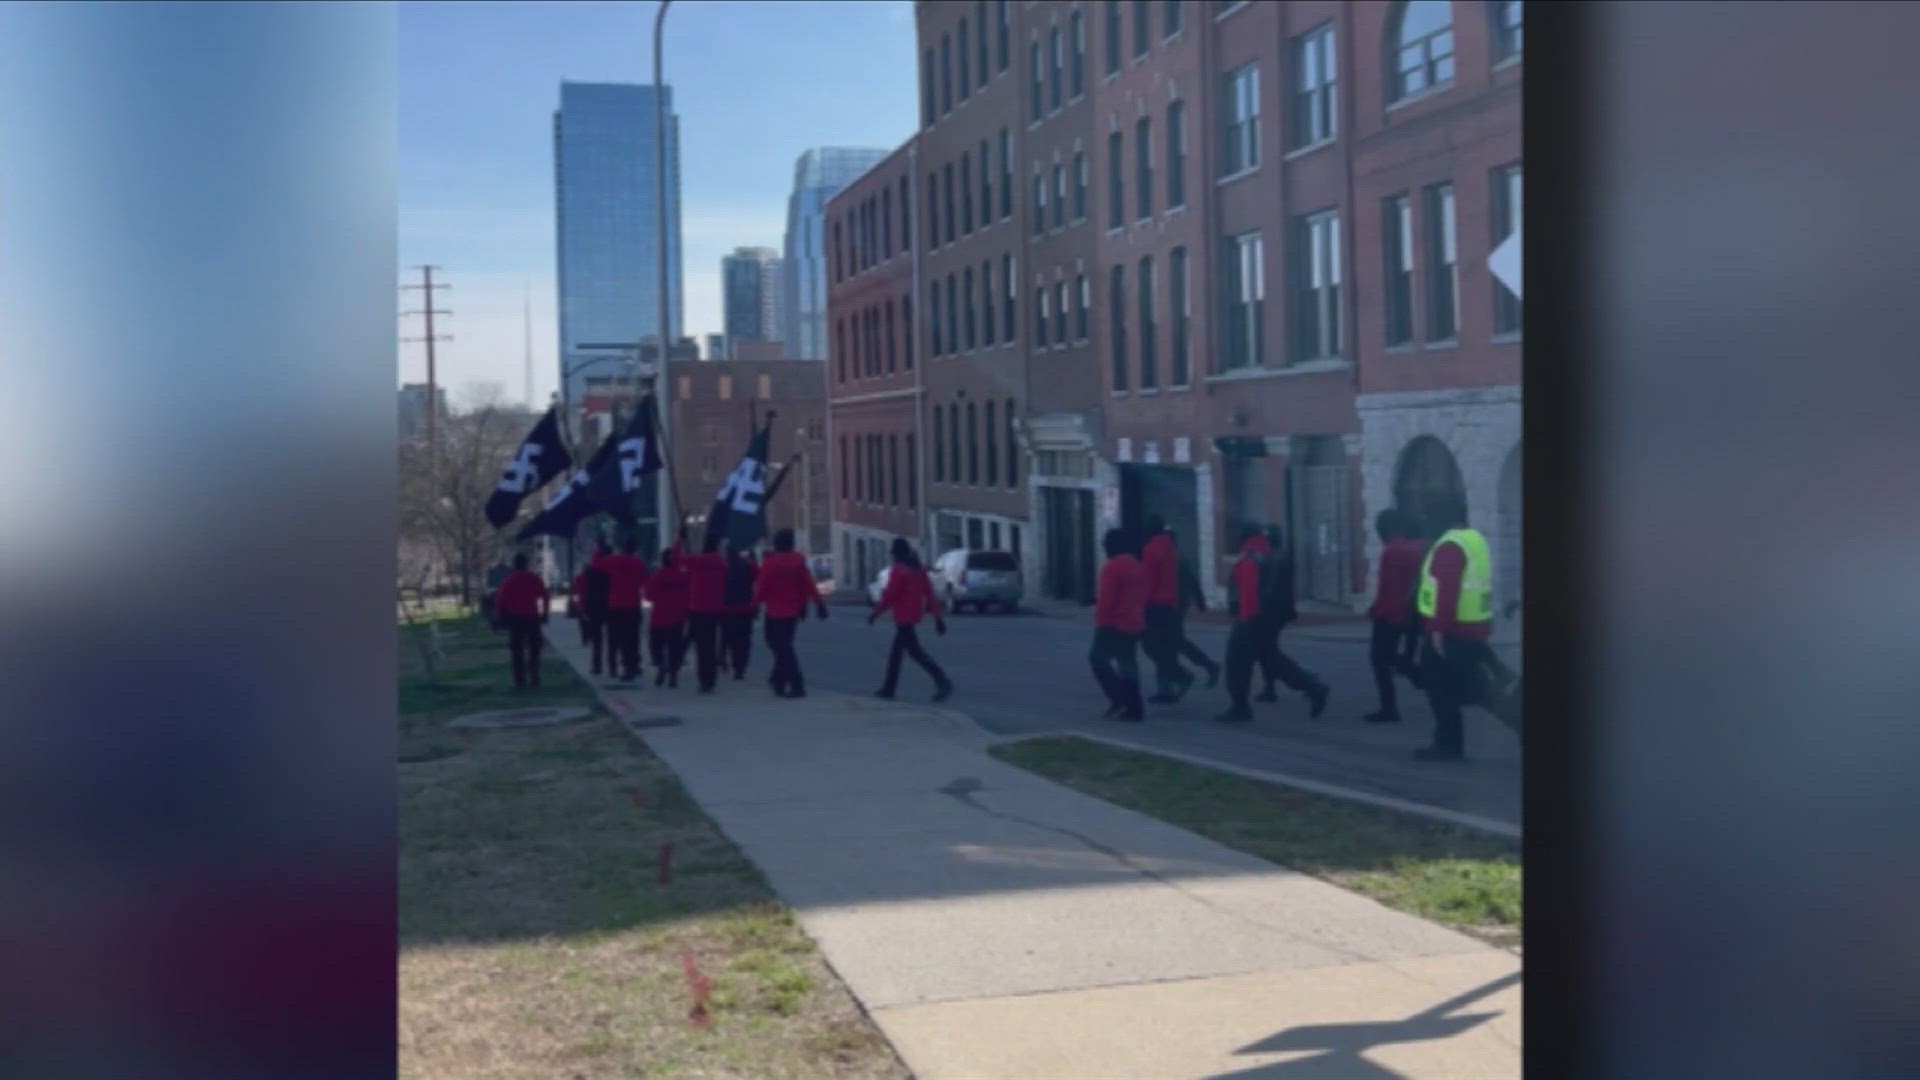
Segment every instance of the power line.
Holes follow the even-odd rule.
[[[435,335],[434,320],[435,315],[450,316],[452,311],[435,307],[435,290],[449,290],[451,285],[433,282],[433,272],[439,267],[424,265],[418,267],[422,275],[422,283],[401,286],[402,291],[422,290],[424,307],[418,310],[401,312],[402,317],[417,315],[424,316],[424,336],[416,338],[402,338],[402,343],[424,343],[426,347],[427,375],[426,425],[428,444],[434,446],[438,404],[438,388],[435,345],[439,342],[451,342],[451,335]]]

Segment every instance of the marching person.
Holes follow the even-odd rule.
[[[1190,601],[1204,611],[1204,599],[1188,565],[1179,557],[1176,538],[1158,515],[1148,517],[1145,527],[1148,535],[1140,560],[1146,579],[1146,628],[1141,642],[1144,653],[1155,663],[1157,692],[1150,700],[1159,703],[1177,702],[1196,681],[1181,664],[1182,658],[1191,659],[1207,672],[1209,687],[1218,684],[1219,667],[1184,635],[1184,610]]]
[[[1383,544],[1376,576],[1376,594],[1369,611],[1372,627],[1369,658],[1379,699],[1379,708],[1362,719],[1370,723],[1398,723],[1401,719],[1397,705],[1396,673],[1410,669],[1419,640],[1415,617],[1415,597],[1425,546],[1412,536],[1413,529],[1404,513],[1388,507],[1378,515],[1375,528]]]
[[[688,641],[688,577],[673,548],[662,554],[660,568],[648,578],[643,595],[650,609],[648,638],[651,658],[656,670],[655,686],[677,687],[677,677],[683,665]]]
[[[550,598],[545,582],[529,569],[529,558],[525,553],[514,557],[513,568],[494,592],[494,616],[508,631],[513,681],[516,689],[540,687],[540,669],[544,626],[550,614]]]
[[[609,643],[608,674],[630,684],[638,678],[641,668],[640,652],[641,638],[642,594],[648,570],[646,561],[637,554],[637,539],[629,536],[623,544],[621,552],[595,560],[608,577],[607,628]]]
[[[774,549],[761,566],[754,588],[754,603],[765,606],[764,636],[774,659],[770,682],[776,696],[800,698],[805,696],[805,680],[798,661],[795,644],[798,622],[805,618],[808,605],[812,604],[820,620],[828,619],[828,612],[804,555],[794,550],[796,536],[791,528],[783,528],[775,533],[773,540]]]
[[[490,629],[497,631],[503,629],[504,624],[500,622],[497,613],[497,599],[498,589],[513,572],[505,558],[501,556],[489,571],[485,580],[485,593],[482,603],[482,610]]]
[[[1268,526],[1265,532],[1267,551],[1261,555],[1261,620],[1263,636],[1260,643],[1259,662],[1265,681],[1264,691],[1256,700],[1269,703],[1277,701],[1276,685],[1281,684],[1308,697],[1311,717],[1317,719],[1323,715],[1330,692],[1326,683],[1302,667],[1280,648],[1280,639],[1285,627],[1296,618],[1293,559],[1284,549],[1278,526]]]
[[[605,560],[614,554],[604,539],[596,544],[595,553],[588,565],[576,578],[576,598],[584,643],[591,649],[591,675],[598,676],[603,673],[603,651],[608,653],[606,668],[611,669],[617,662],[616,655],[608,644],[607,623],[610,579],[605,569]]]
[[[1493,623],[1490,555],[1486,538],[1467,524],[1464,506],[1446,506],[1434,523],[1444,529],[1425,558],[1420,571],[1416,608],[1423,621],[1421,663],[1422,683],[1436,720],[1432,744],[1415,750],[1416,759],[1424,761],[1460,761],[1465,759],[1462,709],[1470,705],[1486,706],[1491,699],[1489,680],[1504,669],[1488,644]]]
[[[1131,554],[1124,529],[1110,529],[1103,537],[1107,558],[1098,576],[1094,621],[1095,629],[1089,660],[1094,676],[1109,700],[1106,718],[1136,721],[1145,719],[1136,654],[1143,633],[1147,628],[1149,579],[1139,560]]]
[[[585,602],[584,598],[585,570],[584,568],[571,579],[569,587],[569,616],[577,623],[582,647],[588,647],[590,643],[587,624],[584,615]]]
[[[885,587],[868,620],[870,626],[884,612],[892,612],[896,630],[890,648],[883,686],[876,696],[889,700],[895,697],[903,657],[910,657],[926,671],[936,684],[935,702],[944,701],[955,689],[952,682],[919,643],[916,628],[923,615],[932,615],[937,633],[945,635],[946,627],[936,595],[926,571],[905,537],[895,537],[891,549],[892,563]]]
[[[1200,667],[1207,673],[1206,688],[1211,689],[1218,685],[1222,666],[1186,636],[1184,626],[1185,613],[1189,609],[1201,612],[1207,611],[1205,596],[1192,562],[1184,558],[1179,560],[1179,574],[1181,603],[1178,609],[1177,640],[1179,655]],[[1167,535],[1177,543],[1177,537],[1170,528]]]
[[[1256,525],[1245,529],[1238,559],[1231,570],[1228,593],[1228,607],[1233,620],[1225,657],[1227,687],[1230,698],[1230,708],[1215,718],[1222,722],[1248,722],[1254,719],[1249,702],[1253,666],[1261,655],[1264,629],[1262,620],[1261,585],[1263,556],[1271,549],[1266,537]]]
[[[712,693],[718,678],[720,625],[725,602],[727,562],[719,552],[720,540],[715,537],[705,540],[704,551],[686,556],[684,561],[689,583],[689,622],[695,655],[697,681],[701,693]]]
[[[734,681],[742,680],[750,663],[752,632],[757,609],[754,597],[758,567],[749,554],[740,550],[729,548],[726,558],[725,594],[720,626],[721,653],[720,664],[722,669],[732,667]]]

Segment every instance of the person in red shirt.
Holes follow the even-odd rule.
[[[1146,580],[1146,628],[1141,643],[1142,651],[1155,663],[1157,692],[1150,700],[1159,703],[1176,702],[1196,681],[1181,663],[1182,658],[1191,659],[1207,671],[1209,687],[1217,684],[1220,667],[1184,635],[1184,612],[1188,598],[1199,599],[1199,591],[1179,557],[1176,539],[1157,514],[1146,519],[1147,538],[1140,560]]]
[[[1253,719],[1250,697],[1253,666],[1263,653],[1266,621],[1263,617],[1262,570],[1271,546],[1259,526],[1249,526],[1244,533],[1239,557],[1231,571],[1228,590],[1229,609],[1233,619],[1225,658],[1227,687],[1231,702],[1230,708],[1215,719],[1225,722],[1247,722]]]
[[[494,594],[494,614],[508,630],[514,688],[539,687],[543,632],[542,627],[550,614],[550,598],[544,581],[529,569],[529,557],[524,553],[515,555],[512,572]]]
[[[955,688],[952,682],[919,642],[916,628],[923,615],[932,615],[938,634],[945,635],[946,627],[932,584],[917,555],[904,537],[895,537],[891,548],[892,562],[885,587],[868,620],[870,626],[884,612],[892,612],[896,631],[889,652],[885,678],[877,696],[889,700],[895,696],[903,657],[910,657],[926,671],[936,684],[935,703],[946,699]]]
[[[805,618],[810,603],[821,620],[828,618],[828,612],[804,555],[794,550],[796,536],[791,528],[782,528],[773,538],[774,550],[760,567],[753,594],[754,603],[765,608],[765,640],[775,659],[770,683],[776,695],[791,698],[805,697],[805,682],[794,647],[798,622]]]
[[[1369,656],[1380,704],[1379,709],[1363,717],[1368,723],[1395,723],[1401,720],[1397,705],[1395,674],[1410,670],[1418,640],[1415,600],[1420,569],[1425,553],[1424,544],[1413,536],[1414,529],[1405,514],[1391,507],[1379,513],[1375,526],[1383,544],[1378,566],[1376,592],[1369,614],[1373,624]]]
[[[660,568],[649,577],[644,588],[644,597],[650,608],[648,639],[651,657],[656,669],[655,686],[677,687],[677,678],[684,661],[687,646],[688,576],[676,555],[676,549],[670,549],[662,555]]]
[[[629,537],[622,546],[622,553],[595,560],[608,575],[607,622],[609,641],[609,675],[617,674],[622,682],[634,682],[640,674],[642,595],[648,571],[647,562],[637,554],[637,538]]]
[[[1113,528],[1105,534],[1104,545],[1107,556],[1098,576],[1094,617],[1095,630],[1089,660],[1096,679],[1110,702],[1106,717],[1139,722],[1144,715],[1136,653],[1146,626],[1150,581],[1139,560],[1129,551],[1125,531]]]
[[[719,537],[706,539],[703,551],[685,557],[684,562],[689,581],[689,622],[695,654],[698,684],[702,693],[711,693],[718,678],[720,625],[725,604],[727,563],[719,552]]]
[[[582,647],[590,646],[590,639],[584,613],[584,593],[586,574],[584,567],[580,572],[575,574],[570,584],[569,595],[569,616],[575,620],[579,627]]]
[[[720,669],[732,668],[734,681],[742,680],[750,663],[752,632],[757,612],[757,606],[754,597],[759,566],[750,553],[730,548],[726,554],[726,572],[720,626]]]

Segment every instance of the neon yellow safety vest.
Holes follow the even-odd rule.
[[[1487,541],[1478,531],[1471,529],[1455,529],[1444,533],[1429,551],[1423,563],[1417,599],[1417,610],[1423,618],[1432,619],[1436,613],[1439,585],[1432,571],[1434,553],[1443,545],[1453,543],[1461,549],[1466,559],[1454,622],[1466,624],[1489,622],[1492,618],[1491,575],[1491,562]]]

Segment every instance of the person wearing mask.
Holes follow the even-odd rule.
[[[750,663],[752,635],[757,609],[754,598],[758,567],[750,553],[729,548],[726,557],[725,595],[721,618],[721,669],[732,667],[734,681],[742,680]]]
[[[1483,535],[1468,525],[1463,507],[1447,507],[1434,522],[1444,530],[1426,555],[1419,576],[1416,609],[1423,621],[1421,664],[1423,686],[1436,719],[1432,743],[1415,751],[1416,759],[1424,761],[1461,761],[1465,759],[1463,709],[1471,704],[1484,706],[1490,701],[1490,678],[1503,669],[1489,644],[1493,624],[1490,551]]]
[[[775,695],[791,698],[805,697],[805,680],[798,661],[795,643],[798,623],[805,618],[808,606],[812,605],[821,621],[828,618],[828,612],[805,556],[795,550],[795,535],[791,528],[783,528],[774,534],[774,549],[761,566],[755,584],[753,599],[765,612],[764,636],[774,660],[770,683]]]
[[[628,537],[619,553],[595,560],[608,577],[607,616],[607,633],[609,640],[608,674],[630,684],[638,678],[641,668],[640,652],[641,638],[642,596],[648,568],[646,561],[637,554],[637,539]]]
[[[1415,597],[1425,546],[1411,535],[1413,530],[1404,514],[1390,507],[1377,515],[1376,530],[1383,543],[1376,576],[1376,593],[1369,612],[1372,628],[1369,658],[1379,699],[1379,708],[1363,718],[1368,723],[1398,723],[1401,719],[1397,706],[1396,673],[1410,668],[1419,639],[1415,619]]]
[[[1326,683],[1303,668],[1281,649],[1280,640],[1285,627],[1297,617],[1293,560],[1284,548],[1280,531],[1277,526],[1268,526],[1265,531],[1267,550],[1261,557],[1261,616],[1262,636],[1258,657],[1265,683],[1263,692],[1256,700],[1269,703],[1277,701],[1276,685],[1283,685],[1305,695],[1309,700],[1311,717],[1317,719],[1323,716],[1330,692]]]
[[[660,568],[648,578],[643,595],[650,608],[648,638],[651,658],[656,670],[655,686],[678,687],[677,679],[684,662],[688,637],[688,577],[673,549],[663,553]]]
[[[482,611],[489,627],[497,632],[505,627],[497,617],[497,597],[498,589],[513,572],[504,557],[499,559],[485,577],[485,593],[482,600]]]
[[[684,561],[689,583],[689,623],[695,655],[697,681],[701,693],[712,693],[717,681],[720,663],[719,648],[720,627],[725,605],[727,561],[720,553],[720,539],[715,537],[705,540],[703,551],[687,556]]]
[[[603,650],[606,654],[606,667],[609,671],[618,661],[610,645],[607,629],[610,578],[606,570],[606,560],[613,555],[611,547],[603,540],[597,543],[595,552],[587,567],[576,577],[576,596],[584,643],[590,648],[591,674],[597,677],[603,673]]]
[[[1145,719],[1136,654],[1142,635],[1147,629],[1150,581],[1139,560],[1130,552],[1125,531],[1111,528],[1104,536],[1104,546],[1107,558],[1098,575],[1094,620],[1095,630],[1089,660],[1095,677],[1110,702],[1106,717],[1132,721]]]
[[[529,558],[524,553],[514,557],[513,568],[494,592],[494,616],[508,631],[513,682],[516,689],[540,686],[540,669],[544,626],[550,614],[550,599],[545,582],[529,569]]]
[[[926,671],[936,684],[935,702],[944,701],[955,689],[951,681],[919,642],[916,628],[923,615],[933,616],[937,633],[945,635],[946,627],[932,584],[917,555],[904,537],[895,537],[891,548],[892,562],[885,587],[868,620],[870,626],[884,612],[892,612],[895,628],[882,687],[876,696],[889,700],[895,696],[903,657],[910,657]]]

